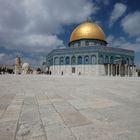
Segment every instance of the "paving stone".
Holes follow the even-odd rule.
[[[71,128],[72,132],[77,139],[80,140],[95,140],[93,139],[98,140],[108,140],[112,138],[108,135],[104,133],[94,125],[93,124],[89,124],[89,125],[80,126],[76,127],[73,127]]]
[[[51,103],[52,102],[61,102],[65,100],[60,96],[56,94],[49,94],[47,95]]]
[[[83,125],[91,123],[89,120],[78,112],[62,112],[64,113],[60,113],[65,123],[70,127],[76,126]]]
[[[14,140],[15,135],[17,126],[17,122],[15,121],[8,121],[4,122],[0,122],[0,140]]]
[[[33,75],[1,75],[0,80],[0,140],[62,140],[94,140],[92,139],[101,140],[140,140],[140,87],[139,89],[140,82],[140,78],[133,77],[129,78],[125,77],[105,77],[63,76]]]
[[[93,95],[95,96],[92,96],[84,100],[86,106],[89,108],[97,109],[98,108],[106,108],[107,107],[120,105],[121,104],[112,100],[106,99],[105,97],[101,97],[96,95],[97,96]]]
[[[35,97],[30,96],[32,97],[29,96],[29,97],[26,96],[24,100],[24,104],[27,105],[37,105],[37,101],[36,101]]]
[[[74,108],[69,104],[65,102],[60,102],[62,103],[55,103],[54,106],[55,106],[57,110],[60,114],[66,124],[70,127],[75,126],[82,125],[90,123],[90,122],[87,118],[82,115]]]
[[[80,113],[86,117],[91,121],[94,123],[98,121],[102,122],[109,121],[107,117],[103,116],[102,114],[98,112],[93,109],[82,109],[84,110],[80,110]]]
[[[9,95],[3,95],[0,99],[0,109],[7,109],[7,108],[12,101],[15,95],[14,94],[12,95],[7,94]]]
[[[20,95],[17,94],[14,98],[11,103],[11,105],[22,105],[24,98],[24,94],[18,94]]]
[[[37,101],[39,105],[46,105],[51,104],[51,102],[48,97],[44,94],[39,95],[41,94],[36,94]]]
[[[6,112],[7,111],[20,111],[22,106],[23,105],[12,105],[10,104],[7,108]]]
[[[20,110],[9,110],[5,111],[0,120],[0,122],[5,121],[18,121],[20,112]]]
[[[49,106],[45,107],[43,106],[42,108],[42,105],[39,109],[41,114],[41,118],[43,122],[44,125],[54,124],[55,123],[62,122],[62,120],[59,114],[55,111],[53,106]]]
[[[46,113],[48,111],[52,111],[56,112],[56,111],[55,107],[51,104],[46,104],[48,105],[39,105],[40,114],[41,113]]]
[[[42,136],[44,134],[43,131],[43,127],[41,123],[42,122],[32,122],[30,123],[24,124],[20,124],[18,127],[17,134],[16,135],[16,139],[18,140],[22,139],[20,140],[25,139],[32,139],[34,137]]]
[[[40,119],[38,108],[37,106],[31,105],[24,105],[23,107],[19,121],[21,123],[26,123],[39,121]]]
[[[122,133],[113,135],[113,138],[111,139],[116,140],[139,140],[140,138],[140,134],[138,133],[132,132],[125,132],[127,133]],[[135,133],[135,135],[133,134]]]
[[[41,118],[43,122],[44,125],[52,124],[60,122],[64,122],[63,121],[60,116],[56,111],[50,110],[51,111],[46,111],[45,113],[45,110],[42,114],[41,112]]]
[[[76,140],[74,136],[72,134],[70,130],[71,129],[67,129],[69,128],[63,123],[54,123],[56,124],[52,124],[45,127],[46,132],[48,140]]]
[[[38,137],[34,137],[30,140],[47,140],[45,136],[36,136]]]
[[[68,111],[73,112],[77,111],[76,110],[72,105],[67,102],[63,101],[65,102],[61,101],[63,102],[54,102],[53,104],[55,107],[57,111],[61,113],[62,112]]]
[[[4,109],[0,109],[0,119],[3,114],[5,110]]]
[[[68,100],[69,103],[74,107],[79,110],[83,109],[87,109],[88,107],[85,102],[84,100],[78,100],[74,99],[72,100]]]

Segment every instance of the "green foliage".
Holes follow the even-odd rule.
[[[0,67],[0,74],[4,73],[13,74],[14,72],[14,70],[12,68]]]

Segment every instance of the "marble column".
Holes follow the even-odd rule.
[[[133,74],[134,78],[136,75],[136,68],[137,67],[133,66],[134,68],[134,72],[133,70],[134,74],[133,72],[134,76]]]
[[[115,66],[115,76],[119,76],[117,74],[117,63]]]
[[[131,71],[131,76],[133,76],[133,66],[132,64]]]
[[[108,66],[108,77],[110,73],[110,67],[109,69],[110,65],[109,63]]]
[[[127,65],[125,64],[124,76],[126,77],[127,75]]]
[[[127,78],[128,76],[128,64],[127,66]]]
[[[128,64],[128,76],[130,76],[130,69]]]
[[[119,76],[121,76],[121,65],[119,63]]]
[[[113,74],[112,63],[111,65],[111,76],[113,75],[112,72]]]

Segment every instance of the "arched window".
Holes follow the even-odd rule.
[[[65,63],[66,65],[70,64],[70,59],[68,55],[65,59]]]
[[[89,42],[90,41],[86,40],[86,46],[89,46]]]
[[[78,56],[78,64],[82,64],[82,56]]]
[[[108,64],[109,62],[109,57],[107,56],[105,56],[105,64]]]
[[[80,42],[80,46],[83,47],[85,47],[85,40],[81,40]]]
[[[84,64],[89,64],[89,56],[85,56],[84,59]]]
[[[90,41],[89,44],[89,46],[94,46],[96,44],[92,41]]]
[[[58,65],[59,63],[59,58],[57,57],[55,57],[54,62],[55,65]]]
[[[126,59],[126,64],[129,64],[129,58]]]
[[[60,65],[63,65],[64,63],[64,57],[60,57]]]
[[[99,63],[102,64],[103,64],[103,58],[102,54],[99,58]]]
[[[74,43],[74,47],[76,47],[76,48],[80,46],[80,44],[81,43],[78,42]]]
[[[51,65],[53,65],[53,59],[51,59],[50,62]]]
[[[122,64],[126,64],[127,61],[123,58],[122,60]]]
[[[77,57],[73,56],[71,58],[71,64],[74,65],[76,64],[76,58]]]
[[[130,60],[130,63],[128,64],[133,65],[134,63],[134,59],[132,57]]]
[[[94,54],[91,58],[91,62],[92,64],[96,64],[96,56]]]
[[[110,58],[110,64],[114,64],[114,60],[112,55]]]

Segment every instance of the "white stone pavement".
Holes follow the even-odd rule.
[[[58,76],[36,75],[1,75],[0,78],[0,140],[140,140],[140,78],[119,78],[111,77],[113,78],[105,77],[82,77],[72,76],[74,77],[64,76],[60,77]]]

